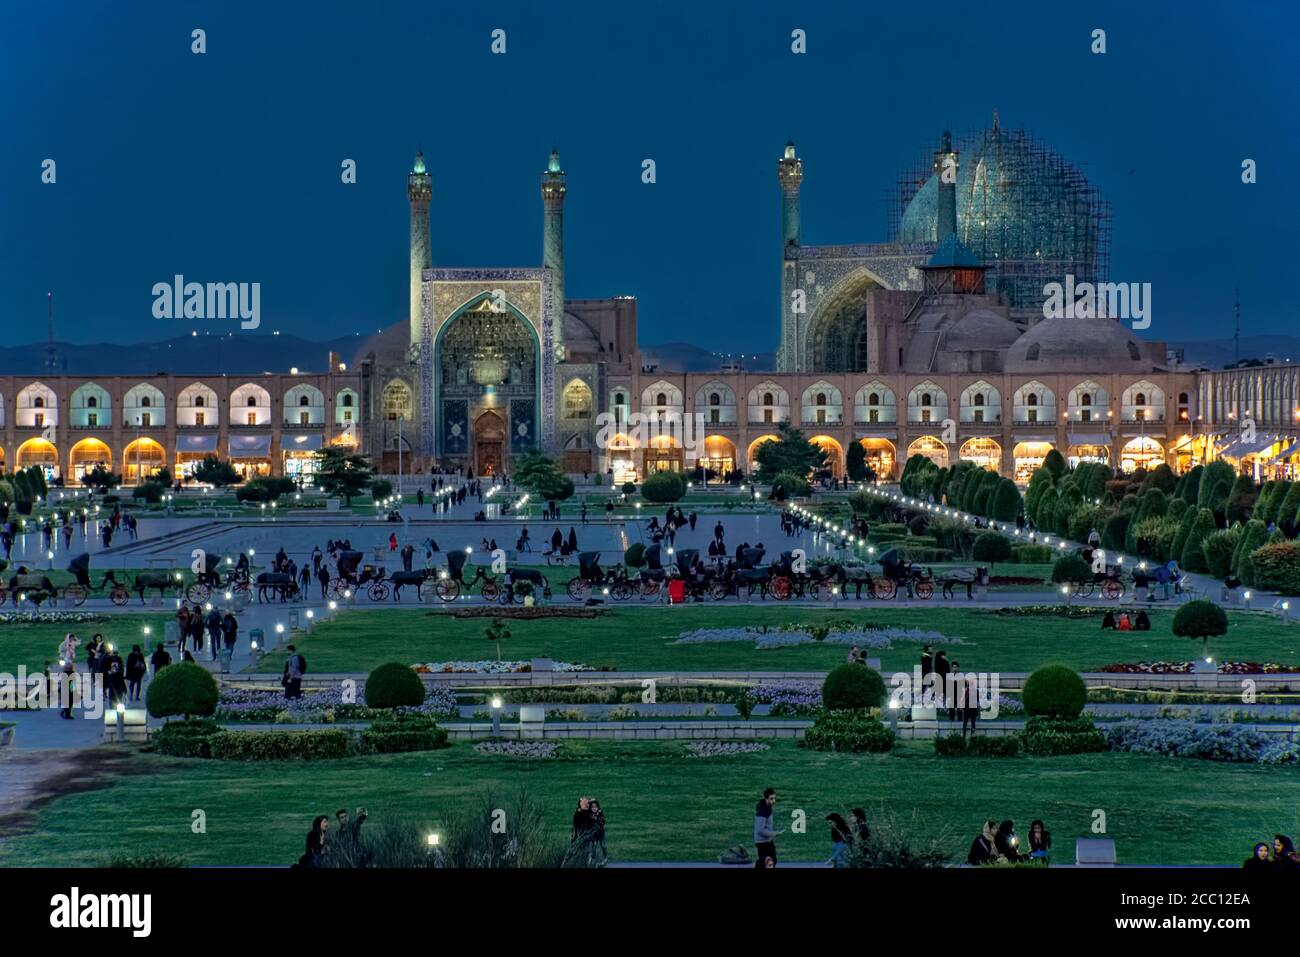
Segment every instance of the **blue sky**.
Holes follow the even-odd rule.
[[[566,285],[569,298],[637,295],[642,343],[688,340],[722,352],[773,348],[776,338],[780,211],[774,164],[789,137],[804,157],[803,240],[812,244],[886,240],[884,196],[901,172],[932,148],[940,130],[982,127],[997,108],[1004,126],[1023,126],[1087,170],[1114,205],[1111,279],[1153,283],[1153,338],[1230,336],[1233,287],[1241,285],[1244,334],[1295,331],[1296,112],[1295,3],[802,3],[519,3],[164,2],[24,4],[0,14],[0,108],[6,139],[0,158],[0,305],[7,344],[43,338],[46,290],[54,289],[60,339],[147,341],[190,331],[183,321],[153,319],[151,286],[180,272],[192,280],[261,282],[263,330],[325,338],[373,329],[404,318],[407,296],[405,171],[421,145],[434,178],[433,249],[437,266],[537,265],[541,257],[539,175],[555,145],[567,170]],[[790,53],[791,29],[807,30],[808,54]],[[357,160],[358,184],[340,183],[342,159]],[[1091,30],[1107,30],[1107,54],[1089,52]],[[490,54],[490,31],[506,30],[507,54]],[[57,185],[39,182],[43,159],[57,160]],[[1239,181],[1245,157],[1258,161],[1258,184]],[[207,54],[189,52],[194,27],[207,30]],[[656,160],[657,183],[641,183],[642,159]]]

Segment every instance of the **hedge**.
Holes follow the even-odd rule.
[[[347,757],[352,751],[350,731],[341,729],[297,731],[224,731],[208,738],[212,758],[221,760],[264,761],[335,759]]]
[[[376,719],[360,737],[360,750],[364,753],[398,753],[433,750],[448,746],[448,732],[438,727],[435,720],[425,715],[398,712]]]
[[[1290,596],[1300,595],[1300,544],[1293,540],[1263,545],[1250,555],[1253,568],[1253,587]]]
[[[168,722],[151,736],[151,743],[155,750],[167,756],[189,758],[211,758],[210,741],[212,736],[223,732],[221,726],[214,721],[198,719],[196,720]]]
[[[1010,735],[994,737],[986,735],[973,736],[968,738],[960,732],[950,732],[934,738],[936,755],[947,757],[961,757],[965,756],[978,757],[1006,758],[1020,756],[1022,748],[1019,735]]]
[[[1106,751],[1106,739],[1096,728],[1089,717],[1080,717],[1066,720],[1041,717],[1030,717],[1020,735],[1021,741],[1026,753],[1037,756],[1065,755]]]
[[[1060,719],[1074,719],[1081,714],[1087,698],[1087,688],[1081,677],[1072,669],[1063,665],[1045,665],[1032,672],[1025,683],[1022,694],[1025,711],[1031,716],[1043,716]]]
[[[813,727],[809,728],[801,742],[803,746],[813,750],[861,753],[882,753],[892,749],[895,740],[892,732],[866,710],[854,711],[825,711],[815,719]]]
[[[217,683],[211,673],[196,663],[183,661],[163,668],[154,677],[147,688],[146,703],[149,714],[156,718],[179,716],[209,717],[214,713],[219,695]]]

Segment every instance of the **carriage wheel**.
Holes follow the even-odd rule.
[[[455,600],[459,596],[460,590],[460,583],[454,579],[450,578],[438,578],[435,588],[438,597],[445,602],[450,602]]]
[[[706,591],[710,599],[716,601],[720,601],[725,599],[727,595],[727,590],[725,585],[719,581],[710,581],[706,587]]]
[[[129,601],[130,593],[126,586],[122,585],[115,585],[110,593],[110,600],[116,606],[125,606]]]
[[[883,578],[873,580],[871,591],[874,597],[880,600],[891,600],[896,597],[897,589],[897,584],[891,579]]]
[[[371,601],[383,601],[387,599],[390,591],[389,586],[386,582],[380,581],[375,581],[370,584],[368,590],[368,595]]]
[[[7,588],[0,584],[0,608],[6,603],[8,596],[8,592]]]
[[[199,582],[195,582],[188,587],[185,591],[185,597],[192,602],[204,603],[208,600],[211,594],[211,589],[207,584]]]
[[[633,595],[635,590],[632,584],[625,579],[621,579],[614,582],[609,586],[611,595],[615,601],[622,602],[629,600]]]
[[[1093,582],[1080,582],[1075,585],[1073,593],[1075,597],[1080,597],[1082,598],[1091,597],[1094,587]]]
[[[1109,600],[1117,600],[1123,596],[1125,591],[1124,585],[1119,580],[1111,579],[1106,581],[1103,586],[1102,593],[1105,598]]]
[[[656,579],[647,579],[642,582],[640,591],[642,600],[651,599],[658,595],[661,587],[661,582]]]
[[[924,600],[928,600],[932,598],[934,593],[934,586],[932,581],[928,580],[917,581],[914,587],[914,592],[917,598]]]
[[[591,590],[591,584],[586,580],[578,577],[569,581],[566,587],[566,592],[571,599],[577,602],[584,602],[589,595]]]
[[[782,575],[773,578],[769,585],[769,592],[774,599],[781,601],[789,600],[793,589],[790,579]]]
[[[499,599],[501,592],[501,587],[497,582],[489,580],[483,583],[481,590],[481,595],[483,599],[489,602],[493,602]]]
[[[85,601],[87,597],[87,592],[86,588],[78,584],[68,585],[64,592],[65,602],[70,602],[76,606],[81,606]],[[1,605],[4,599],[0,599]]]

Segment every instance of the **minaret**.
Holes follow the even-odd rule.
[[[47,374],[52,375],[57,374],[59,363],[54,340],[54,324],[52,308],[52,290],[47,295],[47,344],[44,359],[44,368]]]
[[[797,157],[794,142],[788,141],[777,167],[777,175],[782,194],[781,339],[778,351],[778,370],[785,372],[801,371],[802,363],[801,341],[807,315],[794,314],[792,294],[799,284],[797,260],[792,259],[792,254],[800,246],[800,192],[803,175],[803,161]]]
[[[563,206],[567,190],[565,174],[561,167],[558,151],[553,149],[550,155],[547,168],[541,177],[541,195],[543,203],[543,266],[551,270],[555,316],[563,317],[564,311],[564,258],[563,235]]]
[[[936,242],[941,243],[949,236],[957,233],[956,194],[956,181],[958,170],[958,152],[952,148],[950,132],[945,131],[942,136],[941,148],[934,153],[933,169],[937,179],[937,204]]]
[[[410,341],[413,345],[421,342],[421,290],[423,270],[432,267],[430,242],[429,211],[431,196],[431,176],[426,170],[422,150],[417,152],[412,170],[408,175],[408,198],[410,205],[410,301],[409,305]]]

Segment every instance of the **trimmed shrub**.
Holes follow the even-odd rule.
[[[1058,478],[1066,472],[1068,466],[1064,457],[1057,449],[1053,449],[1048,452],[1043,461],[1042,467],[1051,473],[1054,478]]]
[[[132,497],[143,501],[149,504],[157,504],[161,502],[166,488],[159,483],[154,481],[146,481],[133,488]]]
[[[823,706],[829,710],[851,710],[879,707],[884,703],[886,688],[883,677],[874,669],[858,664],[843,664],[831,670],[824,680],[822,688]]]
[[[1012,479],[1002,478],[998,483],[992,496],[988,514],[996,521],[1013,522],[1023,509],[1023,502],[1019,491]]]
[[[1259,491],[1250,475],[1242,474],[1237,476],[1230,491],[1225,511],[1225,519],[1230,524],[1239,522],[1243,523],[1250,518]]]
[[[964,757],[967,753],[967,738],[963,733],[954,731],[937,735],[934,739],[934,748],[937,755],[943,757]]]
[[[624,564],[629,567],[634,568],[640,568],[646,564],[645,552],[645,548],[644,544],[639,542],[631,545],[624,553]]]
[[[1266,524],[1279,521],[1283,503],[1290,495],[1295,483],[1283,480],[1275,483],[1271,495],[1261,508],[1257,509],[1252,517],[1261,519]]]
[[[1186,501],[1179,497],[1174,497],[1168,501],[1166,512],[1166,518],[1170,519],[1176,522],[1180,522],[1190,507]]]
[[[210,717],[215,711],[219,694],[217,682],[211,673],[196,663],[181,661],[160,670],[153,678],[148,687],[146,697],[147,711],[155,718],[182,716]]]
[[[1012,557],[1012,551],[1010,543],[1006,537],[999,533],[990,531],[979,534],[974,541],[973,550],[973,559],[978,562],[986,562],[992,564],[999,562],[1008,562]]]
[[[423,703],[427,692],[419,676],[410,666],[399,663],[385,663],[372,670],[367,679],[364,691],[366,705],[371,708],[388,709],[407,706],[414,707]]]
[[[340,729],[297,731],[224,731],[208,738],[212,758],[220,760],[253,761],[273,761],[335,759],[349,756],[352,750],[350,732]]]
[[[1206,536],[1201,545],[1207,572],[1219,580],[1225,579],[1231,570],[1233,556],[1242,534],[1240,526],[1216,531]]]
[[[1203,465],[1197,465],[1188,472],[1180,483],[1179,494],[1180,498],[1190,506],[1198,503],[1200,487],[1205,468]]]
[[[210,740],[212,736],[223,732],[221,726],[212,720],[194,719],[195,720],[167,722],[151,736],[150,741],[155,750],[163,754],[174,757],[197,758],[211,758]]]
[[[801,745],[813,750],[860,753],[882,753],[893,749],[894,735],[882,722],[864,710],[840,710],[824,712],[816,718],[812,727],[808,729]],[[861,665],[851,666],[864,670]]]
[[[1087,696],[1086,686],[1081,677],[1072,669],[1063,665],[1046,665],[1035,670],[1026,681],[1023,689],[1022,698],[1025,710],[1029,715],[1065,719],[1077,718],[1082,712]]]
[[[1173,558],[1180,561],[1188,538],[1197,519],[1200,510],[1190,506],[1180,521],[1179,528],[1171,545],[1171,554]]]
[[[1020,736],[1026,754],[1038,756],[1048,756],[1098,752],[1106,750],[1106,739],[1087,716],[1064,720],[1037,716],[1029,718]]]
[[[1148,556],[1153,560],[1163,564],[1168,562],[1171,555],[1172,544],[1179,530],[1179,523],[1169,518],[1153,518],[1142,521],[1134,530],[1133,536],[1136,550],[1137,544],[1145,539]]]
[[[641,494],[648,502],[661,503],[675,502],[681,499],[686,493],[686,480],[680,473],[669,471],[661,471],[648,476],[641,484]]]
[[[1183,604],[1175,614],[1171,628],[1175,635],[1204,640],[1226,634],[1228,627],[1228,619],[1225,611],[1213,601],[1198,599]]]
[[[1252,558],[1255,551],[1264,545],[1268,537],[1268,532],[1265,524],[1262,520],[1252,519],[1245,527],[1236,555],[1235,564],[1235,573],[1245,585],[1253,587],[1254,570]]]
[[[297,486],[293,479],[285,477],[260,477],[250,480],[236,490],[236,499],[241,502],[269,502],[278,500],[282,496],[292,494],[297,491]],[[387,492],[375,489],[377,482],[371,486],[375,498],[382,498],[392,493],[391,483],[384,482],[388,485]]]
[[[1202,541],[1216,530],[1214,514],[1209,508],[1200,508],[1185,541],[1179,562],[1185,571],[1202,572],[1207,570],[1206,560],[1202,549]]]
[[[365,753],[399,753],[434,750],[448,746],[448,732],[438,727],[436,721],[427,715],[396,712],[377,718],[367,730],[362,733],[360,741],[360,750]]]
[[[1227,462],[1216,460],[1205,467],[1199,486],[1196,504],[1201,508],[1207,508],[1215,512],[1221,512],[1225,509],[1228,493],[1236,477],[1236,472]]]
[[[1300,506],[1300,483],[1292,483],[1286,494],[1282,499],[1275,520],[1278,525],[1288,522],[1295,522]]]
[[[1016,735],[997,736],[979,735],[970,737],[967,747],[967,754],[974,757],[1010,758],[1019,756],[1022,748],[1020,737]]]
[[[1102,544],[1105,549],[1114,552],[1120,552],[1124,550],[1124,543],[1131,520],[1131,515],[1120,512],[1113,515],[1107,522],[1102,534]]]
[[[1036,544],[1021,545],[1014,549],[1015,562],[1022,564],[1044,564],[1052,562],[1053,558],[1052,550],[1049,546]]]
[[[1056,560],[1053,565],[1052,576],[1053,583],[1061,584],[1068,583],[1072,584],[1090,581],[1093,573],[1087,562],[1078,553],[1069,553]]]
[[[1300,544],[1293,540],[1267,544],[1254,551],[1250,557],[1253,568],[1253,587],[1276,592],[1288,596],[1300,595]]]
[[[1157,489],[1167,496],[1173,493],[1178,480],[1170,466],[1162,462],[1148,476],[1144,483],[1149,488]]]

